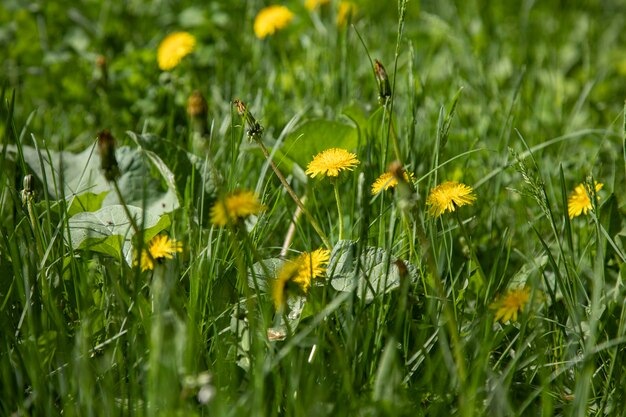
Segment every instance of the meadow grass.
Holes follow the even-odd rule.
[[[624,6],[619,1],[535,2],[356,0],[356,12],[338,26],[341,2],[332,0],[310,11],[301,0],[279,2],[294,14],[284,27],[262,39],[255,35],[254,18],[269,2],[63,1],[31,2],[8,0],[0,5],[0,57],[2,62],[0,184],[0,416],[131,416],[176,415],[273,416],[376,415],[473,416],[626,416],[626,309],[623,189],[626,171]],[[188,32],[195,40],[193,50],[165,70],[158,67],[157,51],[169,32]],[[372,184],[387,170],[392,173],[378,186],[392,186],[373,195]],[[309,165],[323,150],[341,148],[322,163]],[[324,170],[343,157],[337,177]]]

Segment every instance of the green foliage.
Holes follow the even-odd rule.
[[[626,15],[619,1],[549,2],[359,1],[350,26],[337,27],[339,0],[308,10],[302,0],[280,1],[295,14],[288,26],[263,40],[253,35],[254,18],[269,2],[46,1],[7,0],[0,3],[0,357],[0,415],[67,416],[240,416],[383,416],[603,416],[624,415],[626,376],[626,224],[622,189],[626,179],[626,84]],[[304,172],[315,155],[333,146],[355,152],[361,163],[338,177],[309,180]],[[210,220],[225,197],[235,190],[254,191],[265,209],[222,228]],[[321,248],[331,251],[328,264],[303,266],[313,277],[305,290],[293,277],[283,286],[285,303],[276,309],[276,278],[289,262]],[[474,204],[451,203],[437,219],[428,214],[426,203],[432,188],[448,180],[470,185],[477,198]],[[169,72],[158,69],[157,49],[167,34],[184,30],[196,37],[196,48]],[[105,128],[117,139],[114,155],[121,175],[109,183],[103,174],[96,137]],[[416,179],[372,196],[371,184],[396,159]],[[384,63],[393,97],[381,106],[373,60]],[[234,99],[243,100],[264,132],[251,141]],[[587,212],[571,219],[567,211],[572,198],[588,199]],[[134,261],[140,248],[151,262],[145,269]],[[517,313],[517,319],[495,321],[502,311]],[[206,99],[200,104],[187,101],[196,90]],[[578,184],[587,184],[587,195],[571,194]]]

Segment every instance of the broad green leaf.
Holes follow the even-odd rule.
[[[28,167],[40,183],[45,184],[49,197],[57,200],[61,195],[59,185],[62,185],[64,194],[75,211],[79,211],[83,206],[87,209],[100,208],[95,206],[97,200],[79,200],[83,203],[88,202],[86,206],[80,204],[73,206],[73,198],[88,193],[99,196],[104,194],[101,204],[102,207],[120,203],[117,195],[105,179],[100,170],[100,160],[93,146],[77,154],[69,152],[37,151],[35,147],[22,146],[24,159]],[[170,212],[179,207],[179,202],[175,191],[171,186],[172,181],[169,177],[166,182],[169,186],[164,187],[160,178],[153,175],[150,169],[150,160],[145,158],[141,150],[128,147],[121,147],[116,150],[116,157],[122,174],[118,180],[119,187],[126,204],[139,207],[145,206],[148,211],[154,214]],[[14,145],[9,145],[7,148],[8,158],[15,160],[18,151]]]
[[[389,255],[385,250],[375,247],[366,247],[361,255],[359,265],[357,265],[356,250],[356,241],[340,241],[332,250],[330,258],[328,271],[331,276],[331,284],[335,290],[344,292],[356,290],[357,296],[369,302],[378,296],[386,293],[400,286],[400,272],[394,258]],[[416,268],[408,263],[409,279],[414,280],[418,277]]]
[[[513,289],[521,287],[526,285],[529,278],[535,271],[542,271],[545,267],[548,261],[548,256],[544,255],[538,257],[533,261],[527,263],[523,265],[520,269],[511,279],[506,288]]]
[[[181,147],[154,135],[146,134],[142,135],[131,132],[126,132],[139,147],[140,152],[145,153],[149,161],[159,172],[162,178],[167,182],[170,190],[174,190],[178,196],[183,196],[188,188],[198,199],[203,198],[206,211],[211,206],[217,195],[216,186],[216,171],[209,158],[202,158],[186,151]],[[207,212],[203,214],[208,218]],[[200,205],[198,200],[195,204]]]
[[[87,212],[96,211],[102,207],[102,203],[106,196],[107,192],[96,194],[89,192],[87,192],[82,194],[71,197],[68,202],[69,206],[67,212],[68,215],[71,216],[81,212]]]
[[[255,279],[260,291],[264,292],[268,292],[271,287],[274,280],[275,280],[280,269],[284,263],[284,260],[277,258],[269,258],[256,263],[252,267],[252,272],[248,274],[248,284],[251,289],[255,289]]]
[[[324,150],[335,147],[342,148],[352,151],[357,148],[358,136],[356,128],[350,124],[326,119],[314,119],[304,122],[288,135],[281,149],[282,154],[286,156],[301,167],[305,168],[315,155]]]
[[[77,249],[86,249],[107,254],[118,259],[124,258],[128,264],[132,265],[132,246],[131,241],[135,233],[124,209],[121,205],[114,205],[105,207],[95,212],[85,212],[79,213],[69,219],[70,237],[73,247]],[[157,215],[146,211],[145,216],[142,209],[132,206],[128,206],[128,210],[139,226],[144,225],[144,239],[148,240],[162,230],[169,226],[170,222],[169,217]]]

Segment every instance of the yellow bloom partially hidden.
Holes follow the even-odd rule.
[[[157,59],[159,68],[164,71],[170,70],[177,66],[184,57],[193,51],[196,45],[196,38],[192,35],[186,32],[176,32],[168,35],[159,45],[157,53]]]
[[[309,11],[313,11],[319,7],[330,3],[330,0],[305,0],[305,6]]]
[[[292,20],[294,16],[292,12],[287,7],[278,5],[273,5],[262,9],[257,15],[255,19],[253,28],[256,36],[260,39],[263,39],[286,27]]]
[[[569,196],[568,199],[568,212],[570,219],[571,219],[584,213],[586,215],[592,208],[592,204],[587,191],[589,191],[589,194],[593,195],[592,190],[585,190],[586,184],[579,184]],[[595,182],[595,192],[597,193],[603,187],[602,183]]]
[[[358,9],[355,3],[348,1],[342,1],[339,5],[337,14],[337,18],[336,23],[338,27],[345,27],[349,21],[354,19]]]
[[[471,205],[477,199],[471,187],[461,183],[449,181],[441,184],[432,189],[427,199],[426,203],[429,207],[428,212],[431,216],[438,217],[446,211],[454,212],[456,208],[465,205]]]
[[[490,308],[496,310],[494,322],[500,320],[502,324],[510,320],[517,321],[518,313],[523,311],[530,298],[530,287],[521,287],[516,289],[510,289],[504,294],[498,298],[495,302],[491,304]]]
[[[235,224],[249,216],[261,213],[266,210],[266,207],[260,203],[256,195],[250,191],[235,191],[215,203],[211,210],[211,221],[214,225],[223,227],[229,224]]]
[[[387,172],[379,176],[372,185],[371,190],[372,195],[375,195],[383,191],[393,187],[397,186],[398,182],[391,172]],[[414,179],[414,174],[410,173],[404,172],[403,176],[407,182],[412,182]]]
[[[139,263],[142,271],[150,270],[154,270],[154,262],[164,259],[173,259],[173,255],[178,252],[182,252],[182,244],[174,239],[170,239],[167,235],[157,235],[147,244],[147,252],[144,248],[142,252]],[[136,260],[135,265],[138,264]]]
[[[322,276],[326,271],[326,266],[328,263],[330,255],[330,251],[325,249],[318,249],[310,253],[304,252],[296,258],[286,262],[280,270],[272,287],[272,297],[277,310],[285,303],[290,284],[299,291],[306,294],[311,284],[312,279]]]
[[[337,177],[342,170],[351,170],[360,163],[355,154],[351,153],[346,150],[338,148],[330,148],[316,155],[308,165],[306,173],[313,178],[318,175],[333,177]]]

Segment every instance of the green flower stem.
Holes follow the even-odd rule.
[[[483,285],[486,285],[488,281],[487,280],[484,272],[481,265],[478,260],[469,235],[459,215],[458,210],[455,211],[456,216],[455,216],[461,230],[462,235],[465,239],[470,251],[470,257],[471,261],[475,264]]]
[[[41,233],[37,215],[35,213],[32,197],[29,197],[27,201],[27,209],[32,227],[33,228],[33,232],[35,239],[37,252],[41,260],[45,259],[44,258],[44,248],[40,233]]]
[[[267,149],[260,139],[255,140],[259,145],[265,157],[268,161],[271,167],[283,186],[299,208],[303,212],[314,229],[323,242],[327,249],[333,249],[330,241],[320,226],[310,213],[305,207],[302,202],[287,182],[283,174],[273,162]]]
[[[385,112],[389,121],[388,133],[388,137],[391,136],[393,146],[395,155],[395,159],[402,164],[403,162],[401,155],[400,148],[398,140],[393,123],[392,114],[392,103],[388,100],[384,106]]]
[[[112,183],[117,196],[133,229],[135,232],[135,236],[140,236],[141,232],[134,218],[130,212],[124,200],[120,189],[116,180],[113,180]],[[144,249],[149,259],[150,259],[154,264],[155,260],[149,250],[146,248],[141,248],[141,243],[137,242],[139,247],[137,248],[138,252],[138,265],[141,269],[141,255],[140,248],[143,252]]]
[[[343,211],[342,213],[341,201],[340,199],[338,182],[336,179],[332,181],[333,184],[335,197],[337,205],[338,217],[339,236],[339,240],[343,240],[344,238]]]

